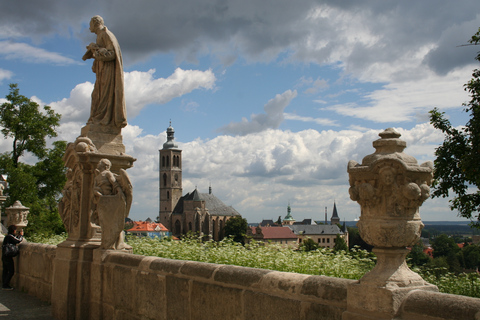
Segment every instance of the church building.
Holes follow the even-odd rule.
[[[227,220],[234,216],[240,215],[233,207],[225,205],[222,201],[212,194],[211,186],[208,193],[201,193],[196,189],[182,197],[183,190],[182,185],[182,152],[174,141],[174,130],[171,125],[167,129],[167,140],[163,145],[163,149],[159,150],[160,154],[159,165],[159,191],[160,197],[159,217],[158,221],[171,231],[174,236],[178,237],[189,232],[197,233],[210,236],[215,240],[220,240],[224,238],[224,227]]]

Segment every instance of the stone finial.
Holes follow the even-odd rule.
[[[27,217],[29,213],[29,208],[23,206],[20,201],[17,200],[13,205],[5,209],[6,214],[7,218],[7,226],[14,225],[18,228],[22,229],[28,225],[28,222]]]
[[[419,165],[414,157],[408,155],[403,152],[406,147],[406,142],[400,139],[400,133],[390,128],[378,134],[381,138],[373,142],[374,153],[364,157],[361,164],[351,160],[348,164],[349,182],[350,186],[349,193],[352,200],[358,202],[361,208],[361,214],[357,224],[361,238],[374,247],[373,251],[377,257],[377,263],[374,269],[362,277],[358,283],[349,287],[349,296],[353,296],[348,303],[348,310],[343,316],[343,320],[362,319],[361,315],[370,315],[374,312],[376,318],[387,319],[394,319],[398,314],[401,302],[406,293],[415,289],[431,290],[436,291],[436,287],[425,282],[419,275],[408,268],[405,258],[409,251],[406,247],[414,244],[420,237],[423,226],[419,213],[419,208],[430,195],[430,188],[433,178],[433,163],[429,161]],[[361,296],[369,296],[369,301],[364,300]]]

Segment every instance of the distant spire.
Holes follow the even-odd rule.
[[[178,148],[178,146],[174,141],[174,129],[171,125],[171,121],[170,119],[170,124],[166,131],[167,135],[167,140],[163,145],[163,149],[174,149]]]
[[[338,215],[335,200],[334,202],[334,206],[331,219],[331,225],[334,225],[340,223],[341,220],[340,219]]]

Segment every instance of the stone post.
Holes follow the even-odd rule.
[[[377,257],[376,267],[348,288],[347,311],[343,313],[343,320],[360,319],[393,319],[397,317],[404,298],[411,291],[416,289],[438,291],[437,287],[426,282],[419,275],[408,268],[405,258],[409,251],[406,247],[414,245],[420,237],[423,226],[419,213],[419,207],[430,195],[430,187],[433,177],[433,163],[429,161],[419,166],[415,158],[403,153],[407,143],[400,139],[400,134],[390,127],[378,135],[382,138],[372,142],[376,152],[363,158],[361,164],[351,160],[348,164],[350,198],[361,206],[361,215],[357,224],[361,238],[374,247],[373,251]]]
[[[7,208],[5,208],[6,215],[6,219],[7,229],[9,225],[14,225],[17,227],[17,231],[20,231],[29,224],[28,223],[27,217],[29,213],[29,208],[23,206],[20,201],[17,200],[13,205]]]

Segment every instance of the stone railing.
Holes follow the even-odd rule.
[[[84,313],[80,317],[63,316],[52,303],[53,314],[59,319],[202,319],[342,319],[342,314],[347,310],[348,286],[358,281],[320,276],[312,276],[250,268],[157,258],[112,251],[94,250],[92,259],[90,292],[83,292],[82,309]],[[398,319],[472,319],[480,320],[480,299],[420,290],[415,290],[408,293],[403,300]],[[16,258],[16,275],[13,280],[16,287],[43,300],[51,302],[53,273],[63,271],[53,269],[56,246],[28,243],[22,243],[20,256]],[[377,319],[372,311],[372,319]],[[81,273],[88,270],[77,270]]]

